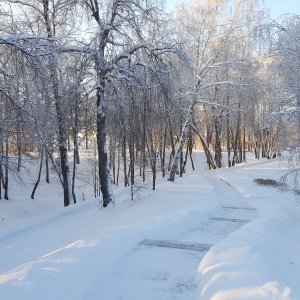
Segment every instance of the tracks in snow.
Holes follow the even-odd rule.
[[[196,299],[197,282],[195,281],[198,265],[210,248],[219,241],[223,239],[229,234],[252,220],[256,217],[256,210],[249,206],[246,200],[230,185],[223,180],[217,178],[211,175],[206,178],[207,182],[213,186],[216,196],[220,198],[222,205],[221,209],[208,219],[185,231],[181,232],[171,238],[167,236],[163,239],[148,239],[142,240],[130,254],[121,260],[117,261],[118,267],[112,268],[112,274],[107,275],[110,281],[109,285],[104,277],[97,282],[97,288],[104,299],[111,300],[137,300],[141,299],[146,300],[155,300],[162,299],[167,300],[176,299],[181,300],[192,299]]]

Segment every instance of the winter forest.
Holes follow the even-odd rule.
[[[255,159],[271,159],[286,153],[291,164],[287,175],[292,176],[297,187],[297,164],[299,160],[300,120],[300,17],[296,15],[284,15],[273,21],[258,0],[217,0],[193,1],[179,5],[170,13],[162,0],[6,0],[0,4],[0,198],[9,200],[11,182],[24,184],[23,175],[35,164],[34,182],[31,195],[32,200],[41,180],[51,183],[49,173],[54,172],[61,185],[64,206],[78,202],[77,182],[87,180],[96,198],[101,196],[103,208],[114,200],[113,187],[130,186],[132,200],[147,183],[155,191],[157,177],[176,182],[176,176],[184,176],[187,161],[194,167],[194,149],[205,151],[208,170],[234,166],[245,161],[247,152],[255,152]],[[84,158],[85,168],[79,167]]]

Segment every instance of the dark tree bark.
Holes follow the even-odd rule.
[[[49,63],[51,86],[52,90],[57,114],[58,136],[59,149],[61,169],[62,182],[64,195],[64,207],[68,206],[75,202],[72,194],[72,186],[70,174],[70,170],[68,156],[68,140],[67,133],[66,118],[63,104],[63,100],[60,80],[58,72],[58,60],[55,53],[51,53],[49,56]],[[36,7],[36,11],[42,13],[45,28],[47,33],[47,37],[51,38],[55,37],[55,23],[51,22],[51,18],[55,19],[57,17],[55,14],[56,12],[52,10],[50,6],[51,4],[49,0],[42,0],[41,4],[43,8],[41,11]]]
[[[229,100],[229,96],[228,93],[226,97],[227,99],[227,105],[226,122],[226,129],[227,145],[228,163],[228,167],[230,167],[232,166],[231,157],[231,150],[230,133],[230,116],[229,107],[230,103]]]
[[[234,141],[233,154],[233,166],[238,163],[240,163],[238,152],[240,147],[239,148],[241,136],[240,129],[241,131],[241,115],[240,108],[240,104],[239,102],[238,111],[238,115],[236,128],[236,132]]]
[[[2,199],[2,191],[3,177],[2,161],[2,158],[0,158],[0,199]]]
[[[155,190],[156,186],[156,162],[157,158],[156,154],[156,150],[153,143],[153,138],[152,133],[150,128],[149,133],[147,138],[146,136],[146,141],[148,154],[151,168],[152,174],[152,189]]]
[[[72,183],[72,193],[74,204],[76,203],[75,185],[76,171],[76,149],[74,146],[73,155],[73,166]]]
[[[214,117],[215,131],[215,140],[216,138],[215,145],[215,159],[217,169],[222,167],[222,155],[221,138],[221,131],[220,122],[218,116],[215,115]]]
[[[62,103],[63,99],[59,90],[59,78],[57,73],[55,60],[53,56],[51,63],[52,69],[51,71],[52,75],[51,77],[52,81],[52,86],[54,94],[55,104],[56,109],[57,113],[58,131],[59,148],[61,167],[61,173],[63,181],[64,201],[64,207],[68,206],[73,203],[74,203],[74,199],[72,193],[72,187],[70,175],[70,170],[68,157],[67,140],[66,123],[65,118],[65,114]]]
[[[22,127],[19,120],[21,116],[20,115],[18,112],[17,117],[17,144],[18,158],[17,171],[20,172],[22,163]]]
[[[105,207],[111,202],[113,197],[112,192],[110,178],[110,171],[108,163],[108,157],[106,147],[106,123],[105,102],[104,104],[105,98],[105,94],[104,90],[105,86],[105,82],[100,74],[99,79],[99,86],[100,86],[97,90],[97,138],[98,160],[98,169],[99,173],[100,187],[103,199],[103,207]],[[103,58],[104,56],[104,48],[103,50]]]
[[[167,124],[165,124],[165,128],[163,138],[162,151],[161,164],[162,176],[164,179],[165,175],[165,168],[166,170],[165,161],[166,151],[167,135],[168,128]]]
[[[171,151],[169,161],[168,169],[170,172],[171,166],[171,164],[173,159],[175,155],[175,144],[173,135],[173,131],[171,126],[171,122],[169,118],[168,122],[169,120],[169,134],[171,147]]]
[[[49,169],[49,158],[47,153],[45,156],[45,169],[46,177],[46,181],[49,185],[50,182]]]
[[[146,123],[147,117],[146,119],[147,109],[147,102],[146,100],[143,106],[143,111],[142,128],[142,179],[144,183],[146,180]]]
[[[130,176],[131,196],[131,200],[133,200],[134,192],[135,177],[134,168],[134,158],[135,160],[134,153],[134,137],[133,118],[133,102],[132,104],[133,99],[131,99],[131,102],[129,106],[129,142],[128,140],[129,146],[129,160]]]
[[[5,157],[4,174],[4,199],[8,200],[8,175],[9,165],[8,167],[9,161],[9,147],[8,142],[9,144],[8,133],[6,138],[5,153]]]
[[[126,133],[125,131],[123,135],[122,150],[123,164],[124,180],[124,187],[128,186],[129,185],[128,181],[127,168],[127,161],[126,156],[127,156],[126,152],[127,154],[126,147]]]
[[[97,135],[98,166],[100,187],[103,199],[103,207],[106,207],[113,199],[113,197],[110,179],[110,173],[109,164],[106,146],[106,110],[105,85],[106,81],[105,78],[107,71],[106,66],[105,49],[107,46],[109,36],[112,28],[103,23],[100,16],[100,12],[97,0],[86,0],[85,3],[99,27],[99,39],[97,52],[95,62],[95,64],[98,82],[97,81],[96,97],[97,111],[96,115]],[[112,9],[110,19],[110,24],[112,25],[117,15],[117,11],[120,6],[114,3]]]

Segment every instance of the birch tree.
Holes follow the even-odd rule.
[[[107,153],[106,144],[106,113],[107,106],[106,95],[106,91],[108,80],[130,80],[133,65],[146,65],[143,57],[138,54],[145,51],[149,56],[157,57],[168,52],[175,52],[173,45],[161,40],[156,40],[154,36],[149,36],[149,32],[153,33],[162,31],[160,27],[163,23],[159,18],[159,8],[156,1],[142,1],[132,0],[128,1],[120,0],[107,1],[91,0],[81,0],[88,14],[91,14],[96,25],[95,38],[92,43],[95,45],[95,66],[97,81],[95,88],[96,92],[97,116],[97,137],[99,168],[99,176],[103,198],[104,208],[113,199]]]
[[[285,15],[277,22],[273,21],[265,26],[263,29],[265,40],[269,46],[267,65],[269,75],[267,83],[271,91],[269,100],[273,100],[269,106],[269,116],[265,130],[261,132],[261,138],[267,155],[271,155],[279,150],[285,150],[290,164],[290,169],[286,174],[285,179],[292,178],[296,191],[299,187],[299,170],[300,120],[300,36],[299,34],[300,24],[298,15]]]
[[[71,10],[69,5],[72,1],[56,0],[58,1],[43,0],[35,1],[9,0],[8,2],[15,6],[16,9],[21,8],[25,15],[18,15],[23,21],[21,28],[25,37],[20,39],[24,41],[29,40],[34,42],[41,40],[44,42],[42,48],[44,52],[42,55],[48,59],[46,63],[41,61],[39,63],[45,67],[44,77],[48,75],[48,83],[51,93],[47,96],[53,97],[56,110],[56,120],[58,128],[58,140],[60,160],[60,164],[62,183],[64,194],[64,205],[67,206],[75,202],[74,196],[72,193],[72,186],[70,172],[70,168],[67,150],[67,141],[66,114],[64,104],[64,95],[61,84],[61,80],[59,72],[59,59],[57,50],[59,47],[56,43],[56,33],[66,33],[66,17]],[[32,43],[33,51],[36,51],[37,45]]]
[[[188,77],[190,82],[194,83],[184,90],[188,91],[190,96],[190,104],[173,163],[172,171],[170,173],[169,180],[173,181],[178,167],[178,161],[190,127],[195,116],[195,110],[201,105],[213,110],[214,128],[216,139],[215,158],[208,147],[209,143],[202,143],[210,166],[214,167],[222,167],[221,150],[221,121],[227,110],[227,118],[229,122],[229,103],[220,102],[221,91],[225,91],[231,89],[239,89],[249,84],[236,74],[232,77],[224,76],[229,69],[246,68],[245,59],[226,55],[232,49],[238,45],[236,41],[242,41],[238,43],[246,43],[250,33],[246,29],[250,26],[249,23],[255,20],[246,13],[252,11],[250,6],[253,2],[239,0],[232,3],[225,1],[192,2],[189,6],[182,6],[178,13],[178,21],[185,35],[189,40],[187,51],[190,53],[193,66]],[[203,138],[202,128],[197,128],[196,132]],[[230,150],[230,134],[227,135],[228,142],[227,146]],[[227,123],[227,132],[229,133],[229,123]]]

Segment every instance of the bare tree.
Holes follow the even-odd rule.
[[[47,89],[48,94],[47,96],[54,99],[56,110],[56,117],[58,129],[58,141],[60,157],[60,165],[62,182],[64,193],[64,205],[67,206],[76,201],[72,193],[70,171],[67,149],[67,143],[66,114],[64,104],[64,93],[62,89],[61,80],[59,72],[59,58],[57,55],[59,47],[56,43],[55,35],[59,32],[65,32],[66,28],[64,18],[66,18],[66,13],[70,11],[70,1],[65,1],[59,0],[55,1],[43,0],[35,2],[24,0],[25,1],[11,0],[7,1],[17,7],[23,7],[24,16],[20,15],[23,20],[22,28],[26,29],[24,35],[17,39],[6,39],[6,43],[15,46],[16,40],[21,42],[19,44],[26,43],[23,47],[19,46],[17,50],[25,52],[30,55],[36,57],[35,65],[39,64],[44,66],[46,71],[42,75],[48,82],[52,89]],[[46,62],[39,59],[37,49],[38,49],[37,42],[43,51],[40,55],[47,58]]]
[[[268,47],[267,49],[268,59],[265,68],[268,72],[265,81],[265,93],[269,102],[265,104],[268,114],[265,118],[264,126],[260,131],[262,154],[269,158],[275,156],[277,152],[284,150],[290,163],[290,168],[284,177],[285,180],[292,180],[296,191],[299,187],[299,169],[300,119],[300,74],[299,70],[300,62],[299,58],[300,52],[300,38],[299,34],[300,24],[298,15],[284,15],[278,22],[273,21],[259,28],[265,43]]]
[[[251,34],[250,30],[253,26],[253,22],[258,19],[253,18],[253,11],[249,7],[249,1],[234,1],[232,9],[227,1],[201,2],[193,2],[188,6],[183,5],[179,8],[178,17],[179,26],[181,27],[185,37],[189,39],[189,43],[186,50],[191,56],[191,61],[193,66],[187,76],[192,85],[186,84],[185,91],[186,97],[190,102],[186,118],[178,145],[169,177],[169,180],[173,181],[178,167],[178,161],[183,149],[190,126],[195,119],[195,113],[199,107],[206,107],[203,111],[206,114],[211,111],[209,119],[213,119],[213,123],[210,127],[214,133],[215,139],[214,145],[215,157],[213,162],[211,158],[211,152],[208,148],[205,151],[209,165],[213,167],[220,167],[223,165],[222,158],[222,129],[223,120],[227,119],[227,141],[228,155],[230,158],[231,139],[229,114],[232,108],[229,99],[229,91],[233,90],[237,91],[246,88],[249,84],[249,77],[244,79],[237,70],[245,70],[249,64],[246,63],[245,57],[236,54],[241,52],[240,45],[244,43],[251,48],[251,44],[246,42],[251,40]],[[202,143],[206,149],[212,142],[211,133],[208,137],[208,142]],[[239,124],[236,138],[236,142],[240,141],[241,136],[239,133],[241,123]],[[205,138],[200,127],[198,125],[197,134]],[[228,54],[232,48],[233,55],[229,57]],[[228,95],[224,99],[222,95]],[[236,111],[242,110],[237,107]]]
[[[95,47],[95,66],[97,79],[97,83],[95,87],[96,92],[97,110],[97,134],[99,169],[99,176],[103,198],[104,208],[113,198],[111,187],[110,176],[106,146],[106,89],[108,80],[116,80],[125,79],[131,81],[133,66],[145,64],[143,57],[138,55],[145,52],[154,57],[158,57],[168,52],[175,52],[173,45],[157,40],[149,35],[149,31],[154,32],[160,32],[160,27],[163,23],[158,17],[159,8],[155,5],[154,1],[139,1],[133,0],[129,1],[117,0],[111,1],[81,0],[87,10],[92,16],[97,25],[96,36],[94,41]]]

